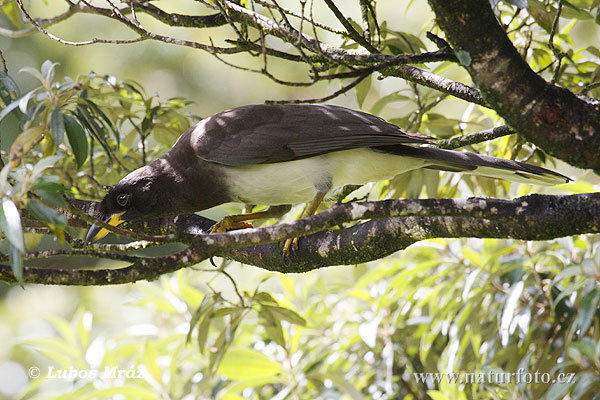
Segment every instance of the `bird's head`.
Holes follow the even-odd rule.
[[[125,177],[115,186],[109,191],[99,205],[97,213],[97,218],[104,221],[112,226],[116,226],[126,221],[138,220],[144,217],[157,217],[164,214],[164,209],[168,202],[164,201],[165,190],[153,190],[157,182],[163,178],[159,171],[156,171],[156,165],[150,164],[132,172]],[[110,232],[94,223],[88,232],[86,239],[88,241],[92,241],[100,239]]]

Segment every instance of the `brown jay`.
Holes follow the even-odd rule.
[[[292,204],[308,203],[302,216],[313,215],[321,202],[332,190],[348,184],[358,185],[386,179],[420,168],[459,172],[534,184],[555,184],[568,182],[569,178],[553,171],[529,164],[483,155],[427,147],[431,138],[422,135],[404,132],[396,126],[374,115],[333,105],[247,105],[218,113],[201,121],[183,133],[170,150],[157,160],[128,174],[104,197],[99,208],[99,216],[115,226],[122,221],[177,215],[196,212],[229,202],[237,202],[271,206],[264,212],[228,216],[214,226],[212,231],[249,227],[247,220],[280,216],[287,212]],[[107,231],[93,225],[86,238],[91,241],[105,235]],[[288,253],[290,245],[288,241],[284,250]]]

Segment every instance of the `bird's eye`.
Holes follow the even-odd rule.
[[[117,196],[116,200],[119,206],[124,207],[128,204],[130,195],[126,194],[121,194]]]

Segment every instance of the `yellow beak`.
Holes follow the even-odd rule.
[[[86,237],[86,241],[91,242],[101,239],[107,235],[110,231],[95,224],[94,223],[88,232]],[[120,218],[125,213],[123,212],[114,214],[108,218],[105,222],[112,226],[117,226],[126,221]]]

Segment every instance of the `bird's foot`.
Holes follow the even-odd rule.
[[[285,257],[289,257],[291,249],[294,252],[299,249],[298,248],[299,237],[294,237],[296,238],[292,238],[286,239],[283,245],[283,256]]]
[[[230,230],[244,229],[249,228],[253,228],[252,224],[248,222],[240,221],[236,220],[233,216],[227,216],[222,219],[216,223],[209,229],[209,233],[217,233],[226,232]]]

